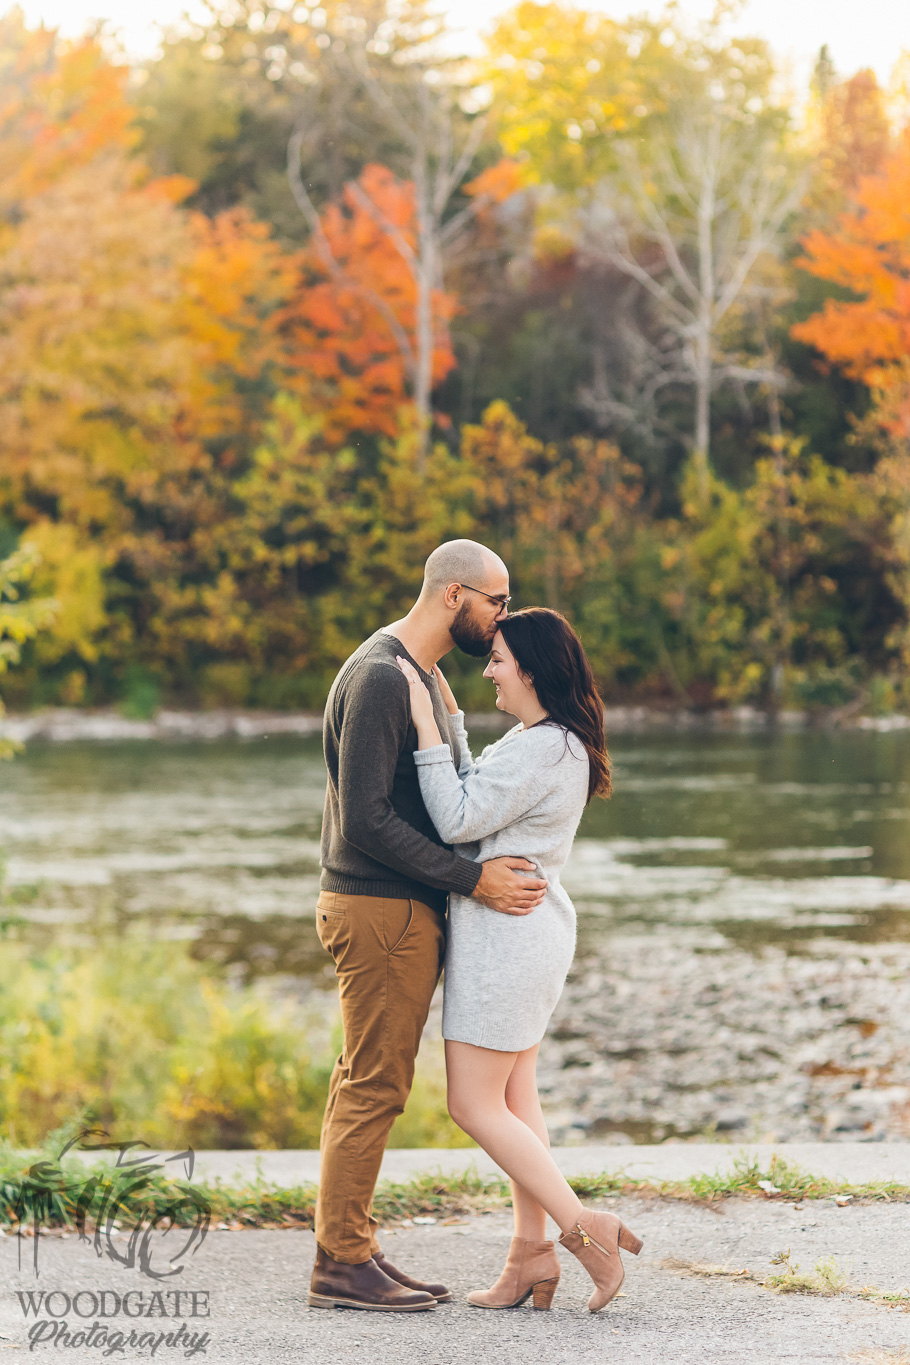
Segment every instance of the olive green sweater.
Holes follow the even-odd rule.
[[[380,630],[367,639],[342,666],[333,684],[325,709],[323,736],[328,779],[321,844],[321,888],[338,893],[417,899],[444,912],[449,890],[470,898],[482,872],[481,865],[453,853],[442,841],[424,805],[413,755],[417,747],[417,733],[411,721],[409,687],[395,660],[398,653],[413,664],[431,692],[439,732],[453,754],[459,752],[453,722],[443,702],[435,675],[426,673],[396,638]]]

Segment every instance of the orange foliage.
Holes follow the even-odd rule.
[[[502,203],[522,188],[525,181],[525,174],[518,162],[509,158],[501,158],[499,161],[488,167],[469,182],[464,183],[463,191],[475,199],[482,198],[491,203]]]
[[[822,133],[818,169],[827,188],[827,198],[852,196],[863,178],[880,171],[890,149],[890,133],[883,95],[873,71],[865,69],[833,88],[828,94],[822,114]]]
[[[42,192],[63,175],[89,163],[100,152],[132,150],[138,139],[132,126],[134,114],[124,95],[128,69],[109,64],[97,43],[88,38],[68,44],[60,43],[53,29],[26,30],[17,10],[0,19],[0,74],[3,78],[0,99],[0,195],[8,201]]]
[[[853,291],[857,300],[841,301],[828,298],[822,311],[792,328],[792,336],[816,347],[826,358],[878,392],[882,423],[891,430],[910,434],[910,388],[907,377],[910,352],[910,132],[908,129],[878,174],[861,179],[856,195],[857,208],[840,215],[835,232],[812,231],[803,241],[804,255],[797,263],[812,274]]]
[[[338,443],[356,430],[394,436],[399,429],[399,413],[409,394],[407,365],[377,298],[383,301],[413,344],[417,291],[412,271],[395,243],[394,236],[413,250],[417,247],[413,186],[397,179],[389,169],[376,164],[365,167],[356,185],[376,209],[376,218],[364,205],[354,187],[346,186],[341,203],[331,204],[322,217],[322,229],[338,270],[331,271],[313,243],[303,255],[301,288],[285,316],[296,375],[295,387],[316,403],[325,420],[325,438]],[[435,331],[433,382],[439,383],[455,364],[446,325],[455,310],[454,297],[438,289],[433,296]],[[380,226],[377,216],[390,224],[391,232]]]
[[[201,440],[231,434],[234,444],[241,433],[249,437],[251,418],[261,418],[263,402],[251,402],[251,391],[259,390],[263,401],[275,385],[267,382],[289,366],[289,359],[279,323],[299,278],[296,258],[283,252],[270,234],[269,226],[256,220],[243,208],[227,210],[213,220],[195,213],[190,224],[194,251],[184,267],[181,324],[195,346],[198,366],[190,379],[185,420]]]

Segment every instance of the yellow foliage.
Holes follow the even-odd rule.
[[[624,28],[608,16],[551,3],[539,4],[524,0],[498,20],[487,43],[488,54],[483,73],[493,88],[502,144],[508,154],[524,161],[527,180],[573,186],[590,180],[612,163],[610,136],[628,125],[636,99],[637,80]]]
[[[97,542],[86,539],[74,525],[44,520],[33,525],[29,531],[29,540],[39,553],[41,561],[34,578],[34,589],[55,598],[58,608],[52,628],[40,636],[35,645],[36,656],[41,662],[54,663],[72,651],[88,664],[98,658],[98,640],[107,620],[104,577],[106,553]],[[84,673],[81,688],[74,682],[70,685],[81,693],[84,688]]]

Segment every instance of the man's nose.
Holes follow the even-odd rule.
[[[508,616],[508,605],[504,605],[500,610],[497,615],[495,619],[496,621],[500,621],[504,619]]]

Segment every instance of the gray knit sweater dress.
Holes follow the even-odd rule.
[[[520,723],[473,759],[468,746],[462,711],[454,719],[459,749],[456,771],[448,743],[414,752],[421,793],[439,835],[461,855],[479,862],[506,855],[521,856],[535,862],[549,883],[544,901],[527,915],[517,916],[491,910],[477,901],[454,893],[450,895],[444,986],[442,1037],[496,1050],[520,1051],[539,1043],[561,993],[575,951],[575,910],[559,879],[588,797],[589,759],[576,734],[550,722],[523,729]]]

